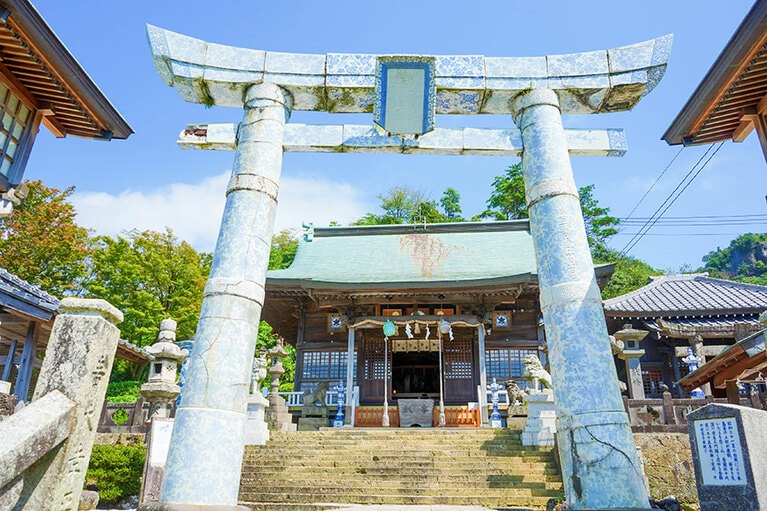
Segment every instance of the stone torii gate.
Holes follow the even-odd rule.
[[[355,152],[522,155],[523,170],[557,410],[559,450],[568,504],[572,509],[648,509],[649,503],[626,414],[622,403],[569,155],[622,155],[627,147],[621,130],[564,130],[560,114],[594,114],[630,109],[658,83],[664,73],[671,45],[671,36],[611,50],[541,57],[425,56],[407,57],[348,54],[313,55],[269,52],[218,45],[151,26],[147,28],[156,68],[163,79],[190,102],[244,108],[240,125],[189,126],[179,140],[184,148],[237,150],[225,208],[204,298],[182,400],[178,409],[159,503],[144,503],[142,510],[184,511],[245,510],[237,501],[245,432],[248,384],[261,309],[284,151]],[[292,110],[339,112],[373,112],[378,127],[288,125],[287,121]],[[516,127],[507,130],[433,128],[434,114],[512,114]]]

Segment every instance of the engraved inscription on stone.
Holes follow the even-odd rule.
[[[695,422],[695,431],[703,485],[722,486],[741,486],[747,484],[746,476],[740,439],[735,418],[728,418],[699,420]]]

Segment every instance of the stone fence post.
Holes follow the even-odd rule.
[[[61,446],[42,455],[24,474],[17,502],[9,509],[29,511],[51,510],[62,511],[77,510],[93,445],[111,368],[119,337],[119,330],[115,325],[123,320],[122,313],[104,300],[66,298],[61,301],[59,314],[55,320],[32,403],[57,390],[74,403],[75,409],[68,436]],[[3,438],[3,442],[14,443],[14,439]],[[17,415],[25,415],[26,408]]]

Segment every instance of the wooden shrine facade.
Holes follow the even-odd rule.
[[[439,399],[441,379],[445,405],[486,404],[486,386],[495,378],[500,383],[513,378],[524,388],[522,359],[531,353],[545,359],[545,336],[541,317],[533,251],[527,220],[509,222],[319,228],[308,231],[300,241],[296,258],[289,269],[268,272],[263,317],[297,350],[296,391],[311,389],[324,380],[333,388],[340,380],[359,387],[360,406],[382,405],[385,394],[390,405],[404,398]],[[390,320],[398,327],[395,334],[386,339],[381,325]],[[611,272],[612,266],[596,268],[603,281]],[[449,331],[440,332],[441,321],[449,323]]]

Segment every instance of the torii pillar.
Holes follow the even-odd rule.
[[[159,503],[142,503],[141,511],[212,511],[245,510],[236,504],[245,434],[248,383],[261,310],[283,151],[521,155],[556,402],[559,451],[569,509],[647,510],[649,502],[628,421],[624,411],[569,156],[576,155],[622,156],[626,149],[621,130],[564,130],[560,114],[590,114],[629,110],[658,83],[665,69],[671,40],[669,36],[622,48],[579,54],[527,58],[467,56],[408,57],[424,65],[424,77],[404,80],[422,85],[388,100],[416,101],[399,110],[412,122],[423,98],[425,118],[436,114],[512,114],[518,129],[424,128],[419,137],[389,136],[370,126],[327,126],[285,125],[291,109],[334,112],[369,112],[385,94],[381,70],[391,57],[339,54],[315,55],[268,52],[217,45],[153,27],[147,28],[157,71],[186,101],[246,108],[241,125],[199,125],[183,131],[179,143],[184,147],[237,151],[209,282],[206,288],[185,390],[177,414]]]
[[[512,102],[512,111],[523,140],[522,167],[533,243],[536,254],[541,306],[544,319],[557,415],[557,440],[569,509],[648,509],[649,503],[630,427],[619,389],[602,306],[601,295],[594,272],[576,185],[574,181],[556,93],[548,89],[535,89],[518,95]]]
[[[291,108],[291,95],[275,84],[255,84],[245,90],[243,119],[238,135],[238,144],[232,176],[227,187],[227,199],[209,277],[204,290],[203,303],[181,403],[175,415],[174,428],[161,490],[161,503],[146,503],[141,510],[212,511],[249,510],[237,504],[247,419],[247,406],[251,369],[264,297],[264,281],[269,258],[283,153],[283,133]]]

